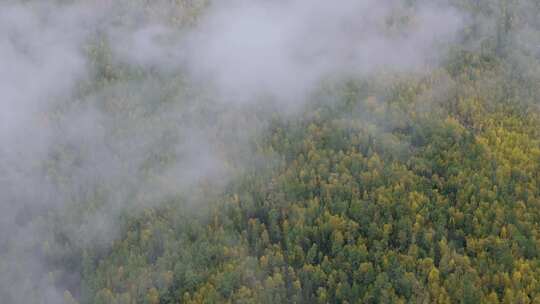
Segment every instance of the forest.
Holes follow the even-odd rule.
[[[0,70],[8,72],[0,77],[0,142],[0,303],[104,304],[233,303],[540,303],[540,2],[533,0],[455,0],[232,1],[188,0],[131,1],[9,0],[0,5]]]

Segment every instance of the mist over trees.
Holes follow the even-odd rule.
[[[14,303],[407,303],[540,303],[540,2],[532,0],[385,0],[166,1],[122,0],[7,0],[0,4],[0,262],[0,303]]]

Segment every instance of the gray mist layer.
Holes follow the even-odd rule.
[[[422,69],[436,64],[441,55],[441,46],[455,38],[466,19],[457,10],[425,3],[417,6],[405,6],[402,1],[344,0],[338,4],[323,0],[259,1],[238,1],[217,2],[207,9],[199,19],[195,30],[187,31],[179,38],[176,30],[160,25],[148,25],[137,29],[132,36],[121,36],[117,51],[124,57],[147,66],[162,66],[169,67],[178,64],[186,68],[193,80],[213,86],[226,102],[251,103],[259,97],[270,97],[283,105],[302,103],[306,97],[324,78],[348,75],[364,75],[382,68],[392,71],[405,71]]]
[[[325,79],[365,75],[382,69],[392,71],[419,71],[436,65],[442,54],[439,49],[453,39],[464,22],[464,17],[449,7],[431,5],[405,6],[401,1],[345,0],[336,3],[320,0],[262,1],[232,1],[207,4],[203,1],[188,4],[157,1],[147,5],[142,1],[95,1],[74,4],[13,1],[0,5],[0,142],[0,298],[7,303],[62,303],[65,289],[76,293],[80,283],[80,272],[72,252],[83,253],[86,247],[108,248],[118,235],[120,215],[156,205],[168,199],[181,196],[190,199],[189,192],[204,180],[224,185],[230,166],[243,166],[241,159],[250,159],[247,141],[265,121],[250,122],[251,109],[270,104],[286,111],[306,105],[310,93]]]

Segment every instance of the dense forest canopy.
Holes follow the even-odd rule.
[[[0,141],[0,303],[106,303],[540,303],[540,2],[533,0],[361,0],[325,1],[97,0],[8,0],[0,3]]]

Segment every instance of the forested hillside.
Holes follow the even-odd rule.
[[[88,74],[76,81],[75,89],[55,99],[28,119],[15,119],[34,126],[48,142],[44,145],[8,122],[2,140],[17,147],[0,150],[1,189],[0,248],[0,302],[5,303],[234,303],[540,303],[540,3],[533,0],[460,0],[447,2],[398,1],[384,15],[384,35],[422,40],[395,53],[388,50],[404,44],[380,42],[366,58],[385,51],[391,64],[386,66],[384,56],[373,65],[360,64],[341,74],[342,62],[319,74],[320,68],[309,70],[322,78],[302,83],[296,66],[283,75],[279,65],[265,91],[257,92],[250,69],[238,70],[240,82],[220,81],[222,70],[211,70],[219,87],[215,91],[200,73],[190,74],[174,53],[181,44],[169,31],[159,32],[167,47],[155,47],[151,39],[121,40],[138,21],[159,19],[180,32],[198,27],[214,4],[207,1],[118,2],[111,33],[99,27],[82,45]],[[445,39],[446,31],[408,33],[425,15],[443,9],[460,16],[455,35]],[[254,59],[199,55],[201,60],[228,59],[224,66]],[[248,90],[228,101],[237,86]],[[270,84],[288,85],[274,95]],[[433,35],[434,47],[425,48],[423,42]],[[366,9],[377,10],[377,1],[367,1]],[[53,8],[72,5],[70,1],[59,1]],[[323,53],[348,55],[322,47]],[[129,13],[128,6],[138,6],[138,14]],[[0,60],[9,59],[5,52],[0,47]],[[295,85],[310,87],[300,94]],[[225,6],[215,18],[228,14]],[[376,44],[371,33],[365,41]],[[127,25],[117,30],[115,21]],[[340,38],[354,38],[354,31]],[[255,64],[256,71],[267,66]]]

